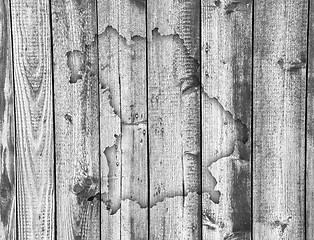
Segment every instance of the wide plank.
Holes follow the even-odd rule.
[[[14,92],[13,81],[12,58],[11,24],[10,17],[10,2],[7,0],[1,0],[0,3],[0,239],[16,239],[16,187],[15,150],[15,129],[14,106]]]
[[[218,239],[250,239],[251,227],[251,146],[250,131],[251,121],[252,55],[252,1],[245,0],[239,1],[233,1],[227,0],[213,1],[202,1],[202,30],[201,35],[202,39],[201,64],[202,68],[201,75],[203,88],[202,97],[202,157],[203,221],[203,239]]]
[[[277,1],[265,0],[254,2],[254,51],[253,94],[253,199],[253,239],[305,239],[305,217],[304,213],[305,187],[304,175],[305,167],[305,111],[307,39],[307,24],[308,0],[302,0],[289,1],[281,0]]]
[[[175,0],[161,0],[153,1],[147,1],[148,37],[148,119],[149,153],[149,172],[150,186],[149,190],[150,200],[150,239],[201,239],[201,166],[200,153],[201,149],[200,136],[200,81],[199,77],[200,31],[200,1],[190,0],[179,1]]]
[[[146,102],[147,98],[146,75],[146,6],[144,2],[140,1],[124,0],[120,1],[114,0],[107,1],[99,0],[98,5],[99,27],[99,62],[101,90],[100,88],[101,144],[102,202],[102,239],[148,239],[148,181],[147,136],[147,111]]]
[[[54,107],[55,129],[56,179],[56,215],[57,239],[83,239],[96,240],[100,239],[100,200],[93,197],[99,192],[100,186],[99,128],[99,99],[97,33],[97,21],[96,0],[88,1],[72,1],[52,0],[51,4],[53,44],[54,82]]]
[[[54,180],[54,151],[53,128],[53,92],[51,56],[51,36],[49,2],[48,0],[33,1],[11,0],[13,44],[15,108],[16,124],[16,151],[17,155],[16,170],[17,207],[18,239],[32,240],[37,239],[54,239],[55,235],[55,208],[54,201],[55,197]]]

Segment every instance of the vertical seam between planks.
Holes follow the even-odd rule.
[[[251,68],[251,96],[251,143],[251,221],[251,239],[253,240],[254,238],[254,233],[253,235],[254,227],[254,202],[253,204],[254,196],[253,185],[254,177],[253,179],[254,167],[254,139],[254,25],[255,19],[254,12],[255,0],[253,0],[252,3],[252,27],[251,32],[252,30],[251,37],[251,53],[252,57]]]
[[[99,239],[101,240],[101,232],[102,234],[101,228],[102,222],[101,207],[102,203],[101,198],[102,177],[101,158],[101,135],[100,131],[101,127],[100,114],[100,87],[99,68],[99,42],[98,38],[99,34],[98,29],[99,25],[98,18],[98,0],[95,0],[95,4],[96,24],[96,34],[95,38],[96,44],[96,52],[97,70],[96,68],[97,74],[97,84],[98,104],[98,160],[99,168],[98,166],[99,172],[98,174],[99,178],[99,192],[100,196],[99,205]]]
[[[148,70],[148,8],[149,0],[146,1],[145,12],[145,18],[146,38],[146,101],[147,127],[146,131],[147,135],[147,141],[146,139],[147,145],[147,153],[146,151],[147,157],[147,189],[148,187],[147,196],[147,207],[147,231],[148,239],[150,239],[150,159],[149,155],[150,151],[149,146],[149,100],[149,89]]]
[[[12,0],[8,0],[9,8],[9,12],[8,10],[10,22],[10,33],[11,39],[10,43],[11,51],[11,62],[12,80],[12,84],[13,90],[12,88],[13,98],[13,110],[14,116],[13,114],[14,124],[14,169],[15,177],[14,175],[15,185],[15,216],[15,229],[15,235],[17,240],[18,240],[18,211],[17,196],[18,198],[17,189],[17,151],[16,134],[17,130],[16,123],[16,117],[15,108],[16,104],[15,93],[15,84],[14,63],[14,57],[13,52],[14,54],[13,47],[13,31],[12,10]]]
[[[307,201],[307,128],[308,120],[307,122],[308,116],[307,117],[308,110],[307,112],[308,92],[308,76],[309,70],[308,72],[309,64],[309,47],[310,27],[310,9],[311,7],[310,0],[308,0],[307,3],[307,8],[308,6],[307,13],[307,31],[306,50],[307,54],[306,63],[306,75],[305,94],[305,147],[304,164],[305,169],[304,174],[304,239],[307,239],[307,215],[306,211]]]
[[[121,109],[122,103],[121,85],[120,72],[120,3],[122,2],[118,1],[119,6],[118,17],[118,24],[117,28],[118,32],[118,57],[118,74],[119,90],[119,94],[120,122],[120,141],[117,141],[117,143],[121,146],[119,147],[118,148],[119,152],[118,150],[120,161],[120,200],[119,198],[120,206],[120,217],[119,215],[120,221],[120,240],[124,240],[121,238],[122,234],[122,210],[123,212],[122,205],[122,197],[123,189],[122,191],[123,185],[123,168],[122,147],[121,149],[122,144],[122,140],[123,136],[122,131],[123,120],[122,111],[122,107]]]
[[[57,192],[56,185],[56,147],[55,142],[56,144],[55,138],[56,134],[55,133],[55,113],[54,88],[54,68],[53,47],[53,40],[52,19],[52,5],[50,0],[49,1],[49,10],[48,12],[49,16],[50,36],[50,46],[51,52],[50,56],[51,66],[51,76],[52,106],[53,117],[52,124],[52,128],[53,138],[52,136],[53,142],[53,170],[53,177],[54,207],[54,236],[55,234],[54,239],[57,240],[57,197],[56,190]]]
[[[200,181],[200,200],[197,202],[200,202],[200,206],[199,211],[200,211],[199,215],[200,219],[200,228],[199,239],[203,239],[203,220],[202,216],[203,210],[202,192],[203,194],[202,177],[202,167],[203,169],[202,162],[202,128],[202,122],[203,124],[202,117],[202,90],[203,92],[202,85],[202,0],[200,0],[199,7],[199,38],[200,36],[199,45],[199,56],[200,54],[199,70],[200,74],[199,79],[200,79],[199,83],[200,95],[199,97],[200,101],[200,159],[199,167]]]

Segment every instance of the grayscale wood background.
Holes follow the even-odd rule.
[[[0,240],[201,240],[314,240],[314,1],[306,0],[52,0],[0,0]]]

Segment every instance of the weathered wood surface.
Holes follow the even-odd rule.
[[[89,1],[61,0],[53,0],[51,3],[53,46],[54,101],[56,172],[56,218],[57,239],[100,239],[100,203],[98,199],[92,197],[99,193],[100,188],[99,157],[99,134],[98,63],[97,40],[97,23],[96,0]]]
[[[251,225],[251,192],[250,155],[251,149],[250,130],[251,120],[252,44],[252,2],[244,0],[235,2],[229,1],[216,1],[202,1],[202,44],[201,59],[202,73],[201,71],[203,89],[202,96],[202,160],[203,172],[202,176],[203,190],[203,239],[245,239],[250,239]]]
[[[253,239],[305,239],[304,193],[305,185],[304,179],[305,163],[305,99],[306,81],[307,31],[307,11],[308,1],[304,0],[290,1],[279,1],[261,0],[254,3],[254,75],[253,86],[254,90],[253,97],[254,101],[253,108],[254,133],[253,143]]]
[[[148,0],[58,0],[46,1],[0,0],[0,224],[0,239],[124,239],[190,239],[218,240],[227,239],[282,239],[297,240],[314,238],[313,123],[314,62],[313,57],[313,3],[308,0],[285,1],[219,0]]]
[[[99,32],[99,58],[100,80],[101,87],[100,92],[100,105],[101,149],[102,197],[103,201],[102,210],[102,239],[148,239],[148,181],[147,116],[146,55],[146,12],[145,3],[139,1],[125,0],[121,1],[113,0],[108,1],[98,0]]]
[[[16,188],[15,173],[16,175],[15,166],[15,132],[14,109],[14,94],[13,83],[12,60],[11,24],[10,19],[10,5],[8,0],[1,0],[0,3],[0,239],[16,239],[16,201],[15,194]]]
[[[148,41],[148,111],[150,196],[150,239],[201,239],[201,233],[201,176],[200,171],[201,167],[200,158],[200,85],[199,72],[200,12],[200,1],[176,1],[160,0],[158,1],[147,1]]]
[[[236,236],[240,239],[247,239],[251,230],[251,226],[250,171],[250,144],[249,131],[251,123],[251,64],[252,52],[251,48],[252,22],[252,3],[248,1],[242,1],[234,3],[229,1],[203,1],[202,7],[202,82],[204,89],[202,96],[202,138],[203,194],[203,239],[223,239],[229,237]]]
[[[17,205],[18,239],[54,239],[55,232],[54,173],[53,109],[53,101],[51,59],[51,37],[49,3],[47,0],[34,1],[11,0],[14,71],[16,131],[16,148],[17,156],[16,167],[17,183],[16,181],[17,194],[16,207]]]
[[[309,10],[309,33],[307,41],[308,41],[308,58],[307,95],[307,120],[306,139],[307,143],[306,148],[307,152],[306,153],[306,204],[305,208],[306,210],[306,239],[314,239],[314,1],[310,1]]]

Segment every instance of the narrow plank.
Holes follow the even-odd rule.
[[[250,239],[251,225],[251,182],[250,163],[251,141],[250,137],[251,115],[251,101],[252,75],[251,71],[252,57],[252,2],[248,0],[238,1],[223,0],[219,1],[202,1],[202,53],[202,83],[203,87],[202,98],[202,162],[203,170],[202,175],[203,197],[203,239]]]
[[[304,0],[290,1],[278,1],[262,0],[255,3],[254,8],[254,65],[253,94],[254,98],[253,107],[254,111],[253,120],[254,133],[253,140],[254,145],[253,152],[253,234],[254,239],[305,239],[304,192],[305,184],[304,180],[305,162],[305,103],[307,40],[307,11],[308,1]]]
[[[187,0],[183,1],[174,1],[159,0],[147,2],[148,34],[148,92],[149,154],[150,198],[150,239],[201,239],[201,210],[200,137],[200,81],[199,77],[200,7],[200,1]]]
[[[53,145],[53,103],[51,59],[51,39],[49,15],[49,1],[43,0],[37,1],[33,1],[11,0],[13,43],[15,108],[16,124],[16,142],[17,162],[16,166],[17,184],[17,208],[18,234],[18,239],[54,239],[55,234],[54,213],[55,215],[54,198],[54,154]]]
[[[306,211],[306,239],[314,239],[314,163],[313,159],[314,155],[314,140],[313,136],[314,132],[314,97],[314,10],[314,2],[311,0],[309,7],[309,21],[308,52],[308,71],[307,82],[308,80],[307,89],[307,116],[306,142],[306,150],[307,148],[306,157],[306,207],[305,205]]]
[[[10,15],[10,4],[8,0],[1,0],[0,3],[0,60],[0,137],[0,214],[0,239],[16,239],[16,191],[15,178],[16,174],[15,167],[15,131],[14,106],[12,58],[11,26]]]
[[[100,239],[100,204],[99,199],[93,198],[100,190],[99,161],[99,119],[98,76],[97,29],[97,22],[96,1],[74,1],[52,0],[51,5],[53,42],[54,88],[55,142],[56,164],[56,183],[57,239]]]
[[[99,58],[101,89],[101,140],[102,162],[102,194],[104,204],[102,208],[102,238],[107,239],[148,239],[148,213],[147,146],[146,69],[146,13],[145,2],[126,0],[120,1],[112,0],[110,1],[98,1],[99,13]],[[108,125],[111,128],[108,132]]]

